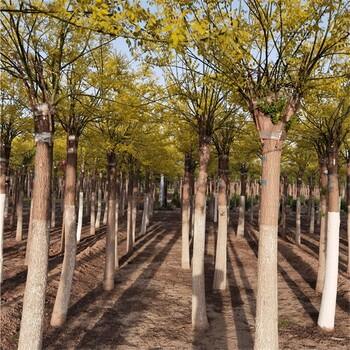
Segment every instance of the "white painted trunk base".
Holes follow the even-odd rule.
[[[83,215],[83,211],[84,201],[83,192],[79,192],[79,201],[78,216],[77,233],[77,242],[80,242],[81,238],[82,227]]]
[[[340,212],[328,212],[327,227],[327,236],[326,259],[325,275],[323,292],[318,321],[318,325],[325,330],[333,330],[334,328],[336,301],[337,291],[338,273],[339,251],[339,239],[340,217]]]
[[[241,194],[240,198],[239,213],[239,217],[237,231],[237,236],[244,236],[245,220],[245,196],[242,196]]]

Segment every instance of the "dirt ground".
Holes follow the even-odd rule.
[[[228,289],[221,293],[211,291],[214,268],[215,224],[207,223],[206,266],[206,288],[207,310],[210,326],[209,330],[203,333],[193,332],[191,328],[191,271],[181,270],[181,234],[180,211],[156,211],[146,235],[139,237],[131,253],[126,254],[126,221],[122,218],[119,228],[119,248],[120,267],[116,274],[116,285],[112,292],[103,291],[101,282],[103,278],[104,261],[105,227],[101,227],[95,236],[88,236],[87,226],[79,244],[70,306],[66,324],[60,328],[52,328],[49,323],[59,279],[63,256],[59,252],[61,228],[51,229],[51,242],[43,349],[49,349],[209,349],[252,349],[254,340],[255,299],[257,276],[257,222],[251,225],[247,222],[244,238],[237,239],[234,234],[237,223],[236,213],[231,213],[228,246]],[[302,248],[293,244],[293,220],[290,227],[288,242],[279,241],[278,281],[279,285],[279,332],[280,349],[350,349],[350,286],[346,268],[347,245],[344,216],[342,222],[340,248],[339,281],[335,327],[333,332],[323,332],[316,325],[321,295],[314,290],[316,278],[318,243],[318,235],[302,234]],[[22,302],[26,276],[24,262],[26,239],[19,243],[15,241],[15,229],[6,226],[4,244],[4,280],[1,291],[1,350],[17,349]]]

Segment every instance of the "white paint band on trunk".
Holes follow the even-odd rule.
[[[339,251],[339,239],[340,217],[340,212],[328,212],[327,223],[327,235],[326,258],[325,276],[323,292],[318,321],[318,325],[325,330],[330,330],[334,329],[336,302],[337,291],[338,273]]]

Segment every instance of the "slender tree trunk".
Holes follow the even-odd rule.
[[[84,164],[82,164],[82,168],[80,173],[79,188],[78,214],[77,231],[77,242],[80,242],[81,238],[82,228],[83,217],[84,197],[84,191],[83,187],[84,179]]]
[[[326,243],[327,221],[327,186],[328,180],[327,161],[323,159],[320,162],[321,191],[320,196],[320,231],[319,246],[318,263],[317,276],[316,287],[316,291],[320,293],[323,291],[325,270],[326,252]]]
[[[69,135],[67,139],[67,154],[66,177],[66,181],[64,201],[64,213],[63,217],[64,225],[65,243],[63,264],[57,293],[51,318],[51,326],[60,326],[64,324],[66,319],[69,303],[75,265],[77,244],[76,231],[77,220],[76,217],[76,202],[75,198],[77,183],[77,159],[78,137],[74,135]]]
[[[16,236],[16,240],[17,242],[21,242],[23,238],[23,210],[24,190],[24,185],[26,173],[26,168],[28,168],[24,165],[23,164],[21,173],[19,177],[18,186],[18,198],[16,206],[17,220]]]
[[[184,174],[182,184],[182,206],[181,210],[182,214],[182,252],[181,267],[184,269],[190,269],[190,216],[191,206],[190,202],[191,198],[190,187],[190,171],[192,160],[190,151],[185,155],[185,159]]]
[[[134,174],[132,192],[132,235],[133,245],[135,244],[136,238],[136,222],[137,218],[138,202],[137,198],[138,196],[138,188],[139,174],[139,170],[135,168]]]
[[[327,227],[326,263],[324,285],[318,321],[318,325],[325,330],[333,330],[334,326],[336,305],[339,255],[339,236],[340,222],[339,199],[338,165],[338,150],[336,146],[332,145],[328,150],[328,204]]]
[[[14,173],[13,179],[12,184],[13,182],[12,189],[12,206],[10,218],[9,223],[11,227],[13,227],[15,222],[16,212],[17,203],[18,199],[18,178],[19,178],[18,174],[18,170],[16,169]]]
[[[120,209],[119,209],[121,194],[121,184],[120,179],[121,179],[119,167],[116,167],[116,185],[115,183],[116,189],[116,194],[115,215],[115,268],[119,268],[118,249],[118,241],[119,221],[119,215]]]
[[[127,253],[128,252],[133,248],[132,229],[132,212],[133,192],[133,169],[130,169],[129,173],[128,186],[128,193],[127,214],[127,243],[126,245],[127,249]]]
[[[282,142],[277,140],[265,139],[263,146],[261,192],[259,235],[258,260],[257,302],[256,311],[256,320],[255,349],[266,349],[273,350],[278,349],[278,310],[277,287],[277,253],[278,231],[279,195],[280,164],[281,158]]]
[[[228,172],[228,155],[219,155],[219,174],[220,180],[218,192],[218,213],[219,211],[218,220],[218,233],[216,249],[215,262],[215,268],[213,285],[213,289],[226,290],[227,260],[227,229],[228,221],[227,198]]]
[[[193,251],[192,274],[192,327],[197,330],[204,330],[209,327],[206,311],[205,289],[204,266],[205,244],[205,233],[206,211],[206,198],[207,176],[207,172],[210,155],[210,149],[211,137],[200,135],[199,154],[199,170],[196,193],[195,196],[195,217],[194,234]]]
[[[35,178],[34,178],[32,199],[33,203],[32,224],[32,243],[30,247],[30,252],[26,284],[24,294],[22,315],[20,328],[18,350],[38,349],[42,349],[42,337],[43,333],[45,300],[47,280],[49,245],[50,205],[52,165],[52,144],[54,127],[53,121],[53,117],[50,113],[50,107],[46,104],[39,104],[34,107],[34,121],[36,145],[35,162]]]
[[[254,188],[255,190],[255,185],[253,181],[251,181],[250,186],[250,196],[251,194],[250,203],[250,214],[249,221],[252,225],[253,224],[254,216],[254,201],[255,193]]]
[[[105,254],[106,254],[103,286],[106,291],[114,290],[115,263],[115,223],[116,201],[116,154],[112,151],[107,152],[108,174],[108,215],[107,224],[106,245]]]
[[[143,213],[141,226],[141,230],[140,234],[141,236],[145,234],[146,232],[149,221],[149,211],[150,199],[150,195],[149,172],[146,173],[145,182],[144,201],[143,209]]]
[[[237,237],[242,237],[244,236],[245,222],[245,210],[246,190],[246,185],[247,171],[246,164],[242,162],[241,167],[241,192],[240,196],[239,213],[239,217],[237,231]]]
[[[0,143],[0,283],[4,282],[3,281],[3,239],[4,229],[6,198],[6,179],[7,171],[9,160],[11,145],[3,140]]]
[[[281,220],[281,236],[284,241],[288,240],[287,239],[286,230],[287,210],[287,206],[288,188],[288,176],[285,174],[283,174],[283,186],[282,197],[281,195],[282,200],[281,207],[282,207]]]
[[[315,178],[313,174],[310,179],[310,193],[309,197],[310,207],[310,217],[309,232],[310,234],[314,234],[315,224],[315,194],[314,196],[315,188]]]
[[[301,245],[301,195],[302,175],[299,173],[297,176],[297,181],[296,208],[296,224],[295,241],[297,245]]]
[[[97,229],[97,231],[100,227],[101,218],[102,204],[102,172],[100,172],[97,187],[97,212],[96,216],[95,229]]]
[[[92,175],[91,182],[91,199],[90,203],[91,207],[90,212],[90,235],[95,235],[96,231],[96,173],[94,170]]]
[[[52,188],[51,207],[51,219],[50,226],[51,228],[55,228],[56,224],[56,208],[57,188],[57,166],[55,163],[53,169]]]

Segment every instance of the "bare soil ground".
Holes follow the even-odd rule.
[[[226,291],[220,293],[211,291],[213,274],[216,233],[214,223],[207,223],[206,266],[206,286],[207,312],[210,324],[209,330],[203,333],[193,332],[191,328],[191,272],[182,270],[180,266],[181,256],[181,227],[179,211],[157,211],[145,236],[139,237],[132,252],[126,253],[126,228],[125,219],[121,220],[119,231],[119,248],[120,267],[116,274],[116,288],[111,292],[104,291],[101,282],[103,278],[104,261],[105,227],[101,227],[95,236],[88,236],[88,226],[84,231],[79,245],[70,306],[66,324],[60,328],[50,327],[49,322],[58,285],[63,257],[59,252],[60,242],[60,228],[51,230],[51,242],[43,349],[209,349],[252,349],[254,340],[255,298],[257,274],[257,224],[246,224],[245,238],[237,239],[234,233],[237,223],[236,213],[231,213],[228,246],[228,286]],[[297,247],[293,241],[293,220],[291,216],[288,241],[279,241],[278,281],[279,285],[279,321],[280,349],[350,349],[350,287],[346,267],[347,246],[345,224],[342,224],[340,247],[339,282],[335,328],[333,332],[323,332],[316,325],[321,295],[314,290],[317,270],[318,234],[308,235],[304,227],[302,238],[302,247]],[[1,350],[17,349],[17,345],[26,273],[24,262],[26,239],[19,243],[15,241],[15,231],[6,225],[4,245],[4,280],[1,292]]]

